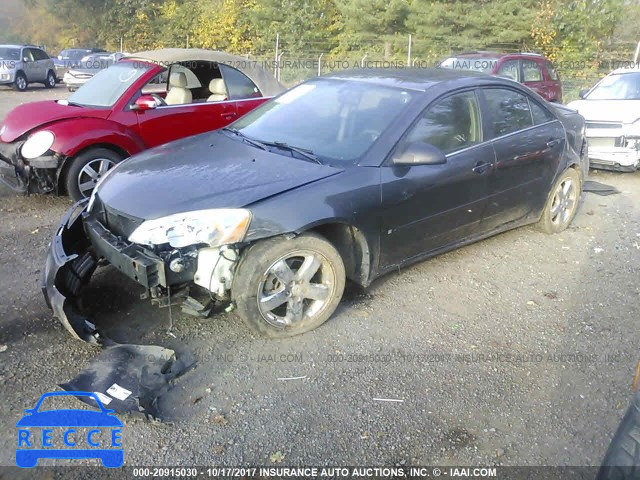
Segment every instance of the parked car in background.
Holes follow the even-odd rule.
[[[112,53],[105,52],[85,56],[78,62],[76,67],[70,69],[63,75],[63,82],[67,87],[70,92],[74,92],[100,71],[112,65],[126,56],[127,54],[118,52]]]
[[[99,179],[113,166],[125,158],[146,149],[171,141],[222,127],[284,90],[283,86],[270,74],[254,62],[221,52],[195,49],[168,49],[138,53],[98,72],[94,77],[65,100],[35,102],[19,106],[9,113],[0,126],[0,179],[17,191],[66,193],[76,200],[89,196]]]
[[[218,300],[235,302],[239,314],[254,330],[272,338],[296,335],[320,326],[331,316],[340,301],[347,277],[365,287],[379,276],[420,260],[524,224],[535,223],[551,234],[566,229],[576,214],[588,165],[583,134],[585,121],[577,112],[549,103],[517,82],[481,74],[440,69],[394,71],[379,69],[341,72],[310,80],[280,95],[221,130],[170,143],[132,157],[107,173],[86,204],[77,204],[64,218],[52,241],[42,280],[44,294],[55,314],[73,335],[91,342],[95,328],[73,308],[80,290],[102,258],[148,290],[149,296],[162,303],[192,283],[204,289]]]
[[[525,85],[535,91],[548,101],[562,104],[562,84],[558,74],[551,62],[542,55],[534,53],[501,53],[485,51],[463,53],[447,58],[438,65],[442,68],[477,71],[509,78]]]
[[[591,88],[581,91],[579,100],[571,102],[568,106],[578,111],[586,120],[586,134],[589,144],[589,154],[591,167],[595,168],[627,172],[636,171],[640,166],[640,68],[636,66],[616,69]]]
[[[19,91],[25,91],[30,83],[41,83],[48,88],[53,88],[56,84],[56,79],[55,66],[53,61],[44,50],[38,47],[30,45],[0,45],[0,85],[8,85]]]
[[[57,58],[54,59],[57,80],[61,82],[66,72],[73,68],[78,68],[81,60],[88,55],[95,53],[106,53],[106,50],[97,48],[74,48],[70,49],[66,49],[61,51]]]

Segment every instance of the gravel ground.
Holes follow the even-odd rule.
[[[121,415],[126,465],[251,465],[399,464],[414,465],[598,465],[630,398],[629,384],[638,354],[637,331],[640,257],[640,174],[592,173],[592,179],[616,186],[623,194],[603,197],[587,193],[572,228],[553,237],[526,226],[383,277],[365,291],[350,285],[335,316],[319,330],[288,340],[265,340],[254,336],[236,315],[219,312],[208,319],[197,319],[174,312],[174,338],[167,334],[168,314],[137,298],[141,289],[108,268],[97,273],[87,295],[94,319],[115,341],[159,345],[197,354],[197,366],[178,379],[160,403],[168,421],[158,425],[135,415]],[[70,200],[46,196],[19,197],[2,188],[0,198],[0,420],[0,465],[12,465],[16,439],[13,425],[42,394],[75,377],[99,351],[71,338],[46,308],[37,282],[50,235]],[[0,89],[0,117],[14,104],[52,95],[35,87],[25,95]],[[58,87],[54,94],[62,97],[67,92]]]

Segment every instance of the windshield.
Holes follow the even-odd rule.
[[[443,61],[438,67],[459,70],[468,70],[486,73],[491,73],[498,63],[498,59],[494,57],[480,57],[468,58],[450,57]]]
[[[68,97],[68,102],[72,104],[101,107],[109,107],[113,106],[129,87],[148,71],[150,67],[144,65],[140,63],[128,62],[121,62],[113,65],[106,69],[102,70],[78,89],[75,93]]]
[[[237,130],[250,139],[267,144],[284,144],[311,152],[328,163],[341,163],[352,162],[360,158],[412,100],[414,93],[403,89],[386,87],[348,80],[318,79],[297,86],[238,120],[230,128]]]
[[[613,74],[606,77],[597,84],[588,94],[585,98],[592,100],[640,100],[640,72],[632,72],[634,73]]]
[[[20,49],[18,48],[0,47],[0,59],[3,60],[10,60],[19,61],[20,59]]]
[[[69,50],[63,50],[60,54],[58,58],[62,60],[67,60],[78,61],[82,59],[88,52],[88,50],[76,49],[71,49]]]

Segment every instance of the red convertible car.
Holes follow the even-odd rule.
[[[146,149],[178,139],[223,127],[284,90],[281,84],[255,62],[225,53],[198,49],[165,49],[134,54],[102,71],[65,100],[36,102],[19,106],[9,113],[0,127],[0,180],[18,192],[67,194],[76,200],[88,197],[103,174],[121,160]]]

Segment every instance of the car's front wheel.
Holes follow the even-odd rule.
[[[118,163],[123,160],[122,156],[111,150],[104,148],[92,148],[69,160],[71,163],[66,173],[66,177],[65,182],[67,194],[75,201],[81,200],[90,196],[97,183],[107,171]]]
[[[56,75],[53,71],[49,71],[45,82],[45,87],[48,88],[54,88],[56,85]]]
[[[18,91],[22,92],[26,90],[28,86],[28,82],[26,77],[24,73],[20,72],[18,72],[15,77],[14,84],[14,89]]]
[[[344,264],[339,253],[326,239],[312,232],[293,238],[277,237],[261,241],[251,246],[243,254],[237,269],[232,290],[232,298],[236,303],[238,314],[253,329],[266,337],[279,338],[294,336],[315,329],[328,320],[341,300],[346,280]]]
[[[557,233],[563,231],[569,226],[576,214],[579,202],[582,192],[582,182],[580,173],[575,168],[567,168],[556,181],[552,189],[538,224],[540,229],[547,233]]]

